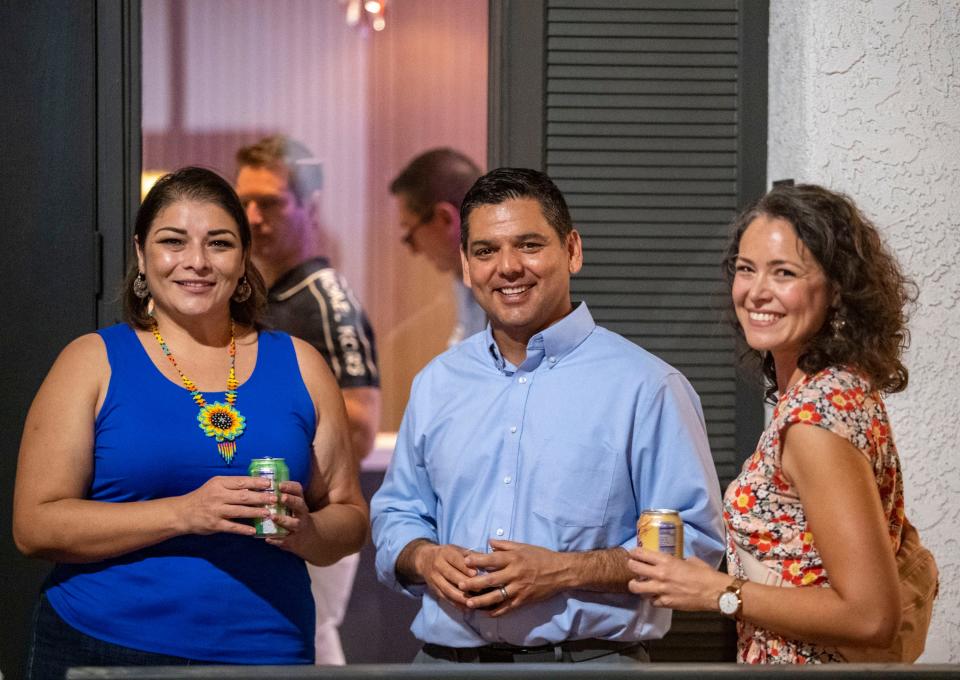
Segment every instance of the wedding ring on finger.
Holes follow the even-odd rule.
[[[498,587],[498,589],[500,594],[503,602],[507,601],[509,599],[509,595],[507,591],[505,586],[502,585]]]

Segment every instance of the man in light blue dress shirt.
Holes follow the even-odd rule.
[[[371,505],[378,577],[382,582],[423,602],[411,630],[425,645],[417,661],[645,661],[644,641],[664,636],[672,614],[628,593],[627,549],[636,545],[636,524],[642,508],[674,508],[684,520],[684,553],[718,565],[723,547],[719,485],[710,453],[698,396],[677,370],[620,336],[596,325],[585,304],[572,305],[568,280],[582,267],[582,246],[561,193],[546,175],[532,170],[501,168],[481,177],[466,196],[461,209],[463,277],[490,321],[486,329],[434,359],[415,379],[390,468]]]

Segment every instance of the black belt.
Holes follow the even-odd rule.
[[[646,644],[640,641],[625,642],[596,639],[584,639],[530,647],[496,644],[472,648],[458,648],[428,643],[423,646],[423,651],[429,656],[447,661],[493,663],[584,661],[614,653],[621,653],[641,648],[646,649]]]

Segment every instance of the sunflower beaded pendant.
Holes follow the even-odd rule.
[[[238,383],[235,376],[235,363],[236,349],[234,324],[231,319],[229,348],[230,364],[225,401],[208,404],[194,383],[182,372],[165,341],[160,334],[155,320],[152,331],[164,354],[174,367],[179,375],[183,384],[191,392],[191,397],[200,409],[197,419],[200,428],[206,436],[215,438],[220,455],[227,464],[231,464],[236,452],[236,439],[243,434],[246,426],[246,419],[235,407]]]
[[[216,403],[203,405],[197,417],[200,427],[208,437],[214,437],[219,451],[226,463],[230,464],[236,452],[236,444],[235,439],[242,434],[246,426],[245,417],[229,403],[215,402]]]

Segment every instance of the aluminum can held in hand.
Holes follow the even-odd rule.
[[[273,515],[286,516],[286,508],[279,501],[281,493],[280,488],[281,483],[289,480],[289,470],[283,458],[265,458],[252,459],[248,471],[249,476],[267,479],[272,483],[266,491],[274,493],[277,500],[273,505],[264,506],[270,509]],[[265,518],[255,518],[254,523],[257,538],[280,537],[287,535],[288,531],[277,523],[270,517]]]
[[[653,509],[642,511],[637,527],[637,544],[648,550],[657,551],[674,555],[679,558],[683,559],[683,524],[678,511],[670,509]]]

